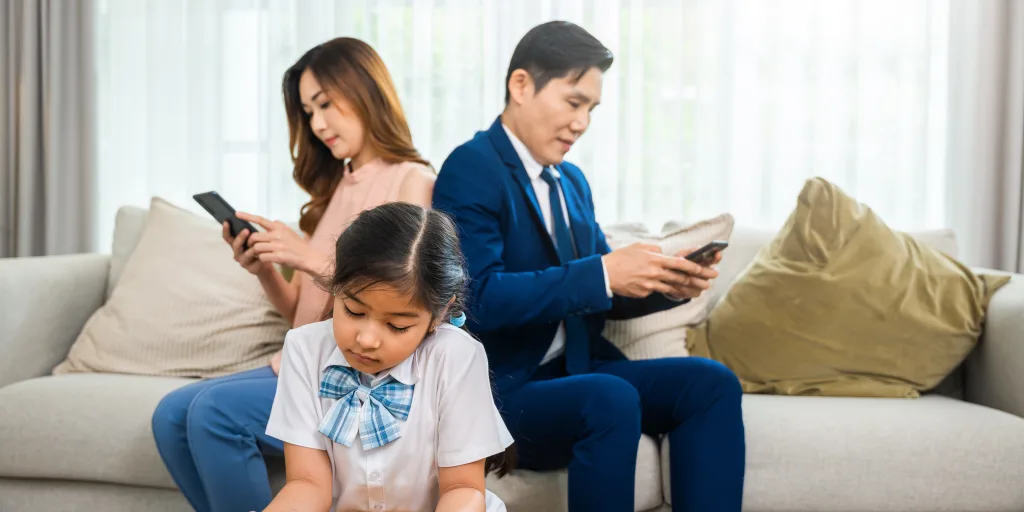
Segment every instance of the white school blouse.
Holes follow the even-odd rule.
[[[437,468],[464,465],[504,451],[513,441],[498,412],[492,397],[486,356],[483,345],[462,330],[443,323],[407,360],[374,378],[374,383],[390,374],[401,382],[415,385],[409,417],[401,426],[401,438],[381,447],[364,451],[357,435],[350,448],[336,443],[318,432],[319,423],[336,400],[318,397],[323,370],[332,365],[350,366],[337,347],[333,337],[332,320],[326,320],[293,329],[287,333],[279,380],[266,433],[286,443],[328,451],[334,479],[332,511],[434,511],[440,497]],[[488,491],[486,512],[503,512],[505,508],[501,501]]]

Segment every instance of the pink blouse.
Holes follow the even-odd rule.
[[[401,184],[408,174],[418,169],[430,172],[426,165],[410,162],[391,164],[378,159],[362,166],[353,172],[347,172],[337,187],[326,209],[309,242],[314,248],[333,259],[335,246],[338,237],[360,212],[390,202],[398,201]],[[293,325],[297,327],[320,320],[331,296],[316,285],[308,274],[299,271],[296,278],[301,279]],[[420,206],[429,207],[429,203]]]

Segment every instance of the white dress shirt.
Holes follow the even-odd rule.
[[[439,500],[438,467],[452,467],[474,462],[504,451],[513,441],[493,401],[486,355],[482,344],[460,329],[444,324],[424,340],[409,359],[374,378],[374,383],[390,375],[400,382],[415,385],[409,416],[401,425],[401,438],[377,448],[364,450],[358,440],[349,447],[335,443],[318,431],[318,425],[337,400],[320,397],[318,393],[324,370],[331,365],[350,366],[337,347],[333,336],[332,319],[292,329],[286,336],[282,366],[266,433],[286,443],[326,451],[331,463],[334,483],[332,511],[412,511],[433,512]],[[505,506],[494,494],[486,492],[486,512],[505,512]]]
[[[557,247],[557,241],[555,237],[548,185],[541,176],[544,169],[533,157],[524,144],[503,124],[502,126],[510,140],[526,171],[531,180],[541,211],[548,232]],[[550,347],[543,359],[541,364],[545,364],[556,358],[564,352],[565,338],[566,338],[564,322],[560,323]],[[566,203],[564,194],[560,188],[559,193],[563,207],[561,213],[567,226],[571,225],[565,205]],[[613,295],[610,286],[607,272],[602,259],[602,267],[606,292],[610,299]],[[560,179],[560,173],[554,167],[550,167],[550,171],[556,179]]]

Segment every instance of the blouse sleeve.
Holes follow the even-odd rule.
[[[495,405],[492,393],[486,354],[482,345],[461,332],[454,332],[449,335],[461,337],[446,350],[439,391],[437,461],[439,467],[459,466],[480,460],[504,451],[513,441]]]
[[[294,330],[288,332],[285,341],[281,366],[276,392],[265,434],[291,444],[315,449],[328,450],[327,438],[318,432],[320,418],[319,409],[319,361],[307,350],[316,344],[307,342]]]

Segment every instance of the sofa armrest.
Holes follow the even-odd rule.
[[[65,358],[72,344],[91,315],[103,304],[110,257],[99,253],[61,256],[0,259],[0,368],[0,388],[14,382],[49,374],[55,366]]]
[[[966,361],[966,376],[965,397],[969,401],[1024,417],[1024,276],[1014,275],[1011,280],[994,294],[988,307],[984,330],[979,344]],[[1007,275],[1005,271],[979,270],[986,273]]]

